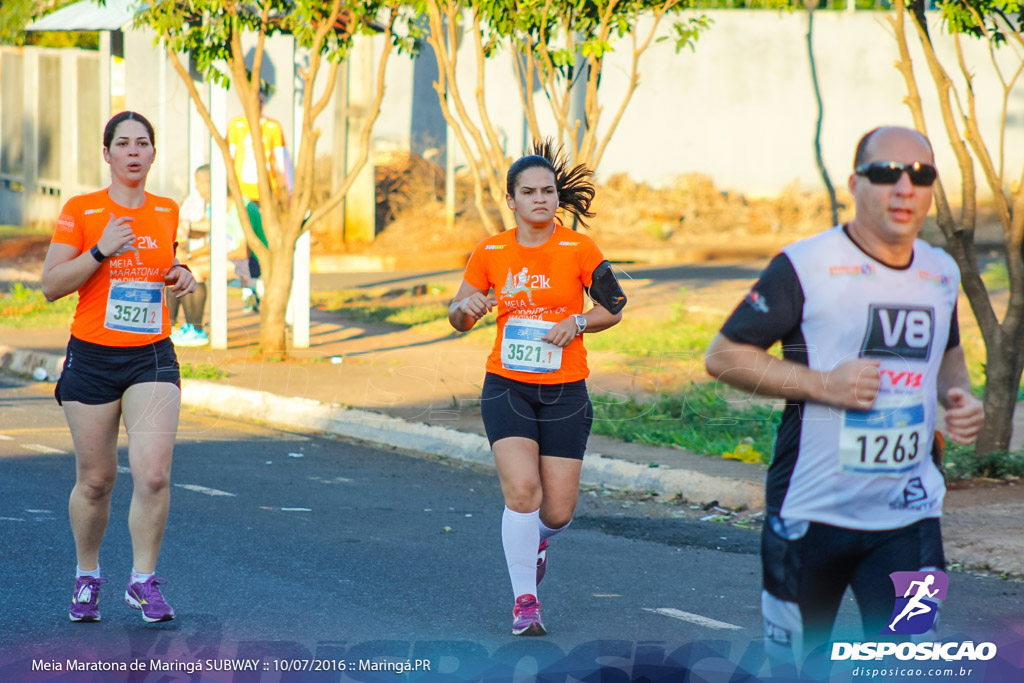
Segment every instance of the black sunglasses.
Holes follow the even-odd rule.
[[[873,162],[855,167],[855,174],[867,177],[872,184],[885,185],[891,185],[897,183],[904,170],[908,175],[911,182],[914,186],[931,186],[937,178],[937,171],[934,166],[917,162],[910,164],[903,164],[896,162]]]

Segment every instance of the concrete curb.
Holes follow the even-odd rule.
[[[284,427],[306,429],[492,466],[493,462],[488,442],[484,436],[462,432],[440,426],[423,424],[368,411],[351,409],[303,398],[283,397],[268,392],[232,387],[203,380],[183,380],[183,405],[206,412],[246,420],[256,420]],[[756,508],[764,505],[763,489],[760,484],[713,476],[687,470],[651,467],[589,452],[581,476],[581,483],[642,491],[654,491],[663,496],[682,495],[686,500],[704,502],[716,500],[721,506]]]
[[[0,345],[0,370],[14,374],[32,377],[35,370],[40,367],[45,368],[49,381],[56,381],[60,374],[63,366],[64,356],[42,352],[22,349]]]
[[[364,410],[350,409],[305,398],[280,396],[269,392],[242,388],[205,380],[185,379],[182,383],[182,404],[190,409],[246,421],[256,421],[291,429],[303,429],[361,440],[370,443],[438,455],[489,466],[494,466],[489,446],[484,436],[406,420]],[[669,497],[679,494],[689,501],[702,502],[718,501],[719,506],[757,508],[764,505],[763,488],[758,483],[708,475],[690,470],[646,466],[589,451],[584,462],[581,480],[584,484],[653,492]],[[31,377],[36,368],[45,367],[49,381],[56,381],[62,368],[64,356],[0,345],[0,370]]]

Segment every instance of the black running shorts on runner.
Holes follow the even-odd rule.
[[[62,372],[55,389],[55,397],[60,405],[65,401],[73,401],[91,405],[100,405],[120,400],[129,386],[151,382],[168,382],[180,387],[179,367],[172,342],[166,338],[152,344],[136,347],[114,347],[95,344],[78,339],[72,336],[67,347],[67,353]]]
[[[531,384],[509,379],[492,373],[487,373],[482,392],[481,403],[482,417],[490,445],[503,438],[514,437],[528,438],[538,443],[540,455],[579,459],[583,458],[593,419],[593,410],[584,380],[563,384],[549,385]]]
[[[852,588],[858,603],[866,632],[879,632],[891,615],[895,595],[888,574],[898,571],[918,571],[928,566],[943,570],[945,563],[939,518],[927,518],[900,529],[871,531],[854,530],[811,522],[802,538],[791,540],[781,537],[774,528],[774,520],[768,518],[762,530],[762,565],[765,591],[781,600],[798,604],[803,618],[805,632],[827,634],[834,621],[847,585]]]

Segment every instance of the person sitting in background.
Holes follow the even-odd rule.
[[[183,257],[188,258],[198,283],[195,296],[188,298],[181,304],[185,311],[185,323],[173,331],[171,338],[174,345],[190,347],[206,345],[210,340],[203,323],[207,296],[206,282],[211,274],[209,237],[211,220],[210,195],[210,168],[207,163],[197,168],[195,175],[195,188],[183,203],[179,217],[178,248]],[[234,273],[244,284],[249,280],[248,263],[248,253],[237,209],[229,195],[226,214],[227,257],[234,269]],[[172,324],[176,321],[177,305],[170,312]]]

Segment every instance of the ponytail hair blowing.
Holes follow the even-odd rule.
[[[589,210],[595,193],[594,185],[590,181],[593,171],[582,164],[569,169],[569,162],[562,146],[556,145],[551,138],[533,142],[532,153],[517,160],[509,169],[506,180],[506,192],[513,197],[520,175],[527,169],[537,167],[545,168],[553,173],[559,204],[575,216],[583,227],[590,228],[584,219],[593,217],[594,213]]]

